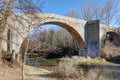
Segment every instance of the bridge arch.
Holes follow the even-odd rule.
[[[110,32],[112,31],[106,33],[106,35],[108,40],[109,38],[110,42],[115,42],[113,43],[117,46],[120,46],[120,35],[119,35],[115,32]]]
[[[102,37],[102,40],[100,40],[104,42],[100,42],[104,45],[105,45],[105,41],[108,40],[111,42],[113,42],[115,45],[120,46],[120,34],[119,36],[116,32],[112,31],[110,31],[106,32]]]
[[[47,24],[52,24],[57,25],[65,29],[74,36],[75,36],[76,39],[81,47],[84,48],[86,47],[86,44],[82,37],[79,33],[74,27],[74,25],[70,25],[62,22],[54,21],[49,21],[42,23],[37,26],[39,26]],[[35,28],[35,27],[34,26],[34,28]]]
[[[81,50],[82,49],[83,49],[87,47],[85,42],[79,30],[77,30],[76,25],[72,24],[70,24],[72,23],[68,21],[67,23],[63,20],[59,21],[61,20],[58,20],[54,19],[56,20],[52,19],[46,18],[48,19],[46,19],[42,21],[39,21],[35,24],[37,25],[32,26],[30,30],[30,32],[35,28],[42,25],[48,24],[52,24],[57,25],[65,29],[74,36],[75,36],[76,40],[77,40]],[[24,40],[23,40],[20,47],[21,49],[22,44]],[[26,37],[28,36],[27,34]],[[20,50],[20,49],[19,48],[19,50]]]

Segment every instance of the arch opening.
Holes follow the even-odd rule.
[[[106,35],[106,39],[110,41],[111,42],[113,42],[116,46],[120,46],[120,36],[115,32],[107,32]]]
[[[105,32],[107,33],[103,35],[101,39],[101,44],[103,48],[106,43],[106,41],[110,41],[108,42],[113,43],[115,44],[113,45],[120,46],[120,36],[115,32],[109,31],[111,32]]]
[[[81,36],[74,28],[67,24],[60,22],[54,22],[56,21],[52,22],[54,21],[48,21],[50,22],[45,22],[39,25],[40,26],[44,25],[51,24],[57,25],[63,28],[73,35],[78,43],[79,44],[79,48],[82,49],[86,48],[86,45]],[[34,28],[32,30],[35,28],[37,27],[32,27]]]
[[[119,53],[120,52],[120,36],[115,32],[110,31],[110,32],[106,32],[106,34],[103,35],[104,38],[103,40],[104,41],[104,44],[103,44],[104,46],[102,47],[102,49],[101,49],[101,57],[105,58],[106,60],[111,61],[111,62],[120,63],[119,61],[120,61],[120,54]],[[102,40],[101,41],[102,41]],[[102,42],[101,42],[102,43]]]
[[[73,28],[76,26],[72,26],[62,22],[50,21],[46,22],[45,22],[39,25],[39,26],[47,24],[52,24],[57,25],[65,29],[75,37],[79,44],[81,48],[86,48],[86,44],[81,35],[79,34],[81,33],[76,32],[78,31]]]

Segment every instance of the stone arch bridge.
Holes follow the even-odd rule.
[[[86,54],[92,56],[99,56],[99,43],[102,38],[103,35],[107,35],[105,34],[110,31],[112,32],[116,32],[116,29],[113,27],[109,27],[105,25],[101,24],[100,25],[98,20],[96,20],[86,21],[69,17],[57,15],[55,14],[36,14],[32,15],[28,14],[27,15],[20,13],[22,14],[15,14],[11,15],[9,19],[8,20],[8,24],[6,29],[4,35],[3,48],[5,50],[7,50],[11,52],[13,49],[17,53],[19,52],[24,39],[28,36],[28,32],[35,28],[35,27],[46,24],[53,24],[58,25],[64,28],[68,31],[74,36],[75,36],[80,46],[79,53],[79,55],[83,55]],[[86,52],[87,50],[87,54]]]

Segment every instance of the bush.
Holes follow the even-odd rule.
[[[88,77],[84,77],[83,80],[108,80],[100,74],[100,70],[98,69],[92,69],[88,71],[87,76]]]
[[[69,78],[78,78],[80,75],[81,74],[82,76],[83,72],[82,70],[80,74],[77,69],[75,67],[75,63],[69,60],[66,61],[60,62],[60,63],[56,68],[54,72],[54,74],[57,78],[58,77],[66,78],[64,77]]]
[[[4,65],[2,64],[4,64],[9,67],[21,67],[21,63],[19,63],[15,60],[12,59],[12,54],[6,51],[2,51],[2,59],[0,61],[1,61],[0,64]]]
[[[100,57],[102,58],[106,58],[106,55],[104,50],[102,48],[100,51]]]
[[[100,70],[98,69],[91,69],[88,71],[87,72],[83,70],[83,69],[79,67],[78,69],[77,65],[80,63],[77,63],[71,60],[65,60],[67,61],[60,62],[60,63],[55,69],[52,75],[54,75],[52,76],[58,78],[56,80],[60,79],[61,80],[65,80],[63,79],[68,80],[108,80],[104,77],[102,77],[104,76],[100,74]]]
[[[105,46],[102,50],[101,53],[101,57],[106,59],[110,61],[114,59],[116,59],[112,62],[115,62],[119,60],[120,60],[120,52],[119,54],[120,50],[120,47],[119,47],[115,45],[114,44],[114,43],[107,41]]]
[[[12,54],[6,51],[2,51],[2,58],[4,62],[4,60],[8,61],[12,61]]]

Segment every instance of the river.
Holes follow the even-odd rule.
[[[110,80],[120,80],[120,65],[115,66],[117,65],[107,65],[103,66],[91,65],[87,66],[89,65],[81,65],[78,67],[85,69],[83,70],[88,70],[96,68],[100,70],[101,72],[100,73],[110,78]],[[26,64],[32,66],[37,67],[44,68],[48,70],[53,71],[56,66],[58,65],[61,60],[59,59],[29,59]]]

